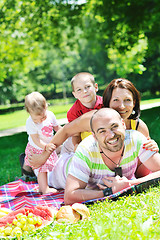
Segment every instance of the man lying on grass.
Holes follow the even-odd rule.
[[[65,188],[65,193],[64,198],[65,204],[71,204],[75,202],[85,201],[91,199],[100,198],[119,191],[132,185],[135,185],[154,178],[160,177],[160,154],[156,152],[144,149],[143,148],[143,143],[146,142],[146,138],[141,133],[134,130],[125,130],[125,125],[118,112],[109,108],[103,108],[93,113],[92,114],[90,125],[93,134],[82,141],[77,148],[76,152],[70,155],[61,155],[54,169],[49,176],[49,185],[58,189]],[[137,166],[138,158],[152,173],[142,178],[135,179],[134,176]],[[35,160],[35,156],[31,155],[31,165]],[[55,144],[59,142],[56,138],[51,140]],[[35,164],[34,167],[38,167]],[[61,135],[63,132],[62,128]]]

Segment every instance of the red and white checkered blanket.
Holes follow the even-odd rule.
[[[0,187],[0,207],[4,207],[9,208],[13,210],[15,210],[19,209],[23,207],[32,207],[39,204],[42,205],[53,206],[58,208],[58,209],[63,205],[64,197],[64,191],[60,191],[60,192],[55,194],[53,193],[42,195],[38,192],[38,184],[35,182],[24,182],[23,180],[19,179],[19,180],[6,184]]]
[[[13,210],[17,210],[23,207],[31,207],[31,208],[37,205],[52,206],[56,207],[59,209],[63,204],[64,206],[64,191],[61,191],[57,193],[52,193],[41,195],[38,191],[38,184],[35,182],[24,182],[23,180],[19,179],[19,180],[0,186],[0,207],[4,207],[9,208]],[[158,186],[160,182],[160,178],[156,178],[140,184],[124,189],[121,191],[116,193],[109,196],[98,199],[94,199],[83,202],[84,203],[92,203],[98,201],[102,201],[106,199],[107,198],[116,200],[119,196],[128,195],[135,193],[139,193],[147,189],[151,186]]]

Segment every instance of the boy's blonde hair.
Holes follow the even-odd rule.
[[[25,101],[25,108],[28,113],[33,113],[37,115],[40,115],[41,114],[43,110],[47,108],[47,104],[46,100],[42,94],[38,92],[33,92],[31,93],[27,95],[26,94]]]
[[[93,75],[87,72],[81,72],[77,74],[71,79],[71,85],[74,92],[74,82],[78,80],[84,79],[85,78],[89,78],[87,79],[91,81],[94,86],[95,84],[95,80]]]

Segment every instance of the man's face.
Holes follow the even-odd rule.
[[[123,121],[116,116],[118,115],[112,116],[114,115],[108,116],[107,114],[107,116],[96,118],[93,123],[94,136],[98,142],[100,148],[108,150],[112,152],[116,152],[120,150],[121,150],[122,147],[124,142],[125,134],[125,125]]]

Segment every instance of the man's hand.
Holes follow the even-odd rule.
[[[48,153],[52,153],[56,148],[56,145],[52,143],[48,143],[50,144],[46,144],[45,149]]]
[[[103,190],[107,187],[112,187],[112,192],[115,193],[122,190],[123,189],[124,189],[131,186],[131,184],[129,180],[125,177],[121,177],[117,175],[116,177],[109,177],[103,178],[103,181],[105,185],[106,186],[99,184],[96,185],[100,188],[99,189]]]

